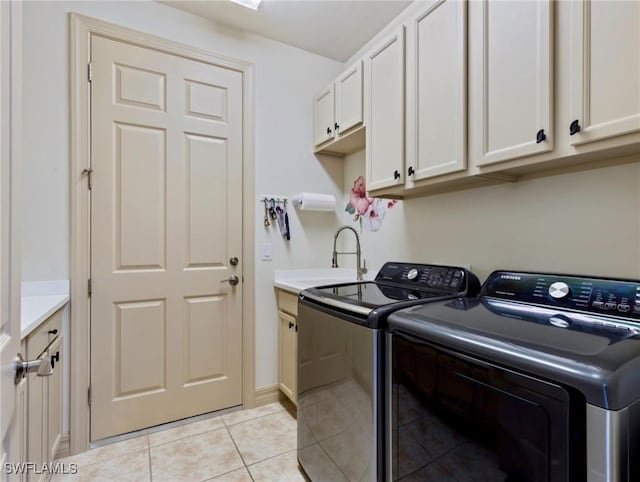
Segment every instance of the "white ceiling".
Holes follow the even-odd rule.
[[[263,0],[257,12],[226,0],[201,1],[181,0],[158,0],[162,3],[218,22],[223,23],[292,45],[338,61],[344,62],[411,3],[410,0]]]

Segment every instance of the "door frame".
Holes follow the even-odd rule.
[[[71,303],[70,326],[70,360],[73,367],[70,378],[70,453],[75,454],[89,449],[90,435],[88,394],[90,373],[90,344],[89,340],[90,310],[87,283],[90,277],[90,200],[88,186],[83,170],[90,167],[90,94],[88,78],[91,38],[95,35],[241,72],[243,81],[243,158],[242,255],[243,262],[242,307],[242,402],[247,409],[255,405],[255,304],[254,203],[254,107],[253,64],[223,56],[207,51],[72,12],[70,17],[70,118],[71,125],[70,212],[70,299]]]

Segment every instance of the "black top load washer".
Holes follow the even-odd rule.
[[[387,395],[391,407],[386,421],[390,443],[387,451],[388,477],[394,481],[412,473],[418,479],[432,477],[443,482],[462,480],[489,482],[497,481],[550,482],[585,481],[640,481],[640,352],[640,281],[603,279],[594,277],[498,271],[489,276],[478,299],[454,299],[395,312],[388,318],[387,350],[388,376]]]
[[[384,477],[383,405],[384,381],[383,332],[387,316],[396,309],[434,301],[469,295],[477,296],[480,286],[478,279],[464,268],[447,266],[389,262],[381,268],[374,281],[342,284],[304,290],[300,295],[298,307],[298,375],[297,392],[298,414],[298,460],[309,478],[316,482],[352,480],[365,481],[379,481]]]

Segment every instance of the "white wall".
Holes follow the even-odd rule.
[[[457,264],[469,264],[482,281],[495,269],[508,269],[640,278],[640,163],[629,164],[473,189],[402,201],[387,214],[380,232],[362,234],[363,252],[371,266],[377,268],[387,260]],[[355,176],[364,175],[364,150],[347,157],[345,164],[345,205]],[[345,221],[355,226],[346,212]]]
[[[341,161],[331,159],[319,160],[312,153],[312,96],[343,68],[340,63],[261,37],[231,29],[155,2],[137,1],[133,2],[24,2],[24,172],[23,280],[28,281],[69,279],[69,29],[68,12],[76,12],[253,63],[255,67],[255,135],[256,193],[291,195],[300,190],[342,194],[343,170]],[[257,255],[261,242],[273,242],[274,262],[261,262],[257,257],[256,280],[256,383],[258,387],[276,384],[276,362],[277,325],[275,295],[272,286],[272,272],[276,268],[325,266],[330,258],[331,236],[338,221],[336,214],[300,215],[290,212],[292,237],[291,243],[284,243],[275,229],[264,230],[259,209],[256,223]]]

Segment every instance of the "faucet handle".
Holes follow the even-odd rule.
[[[365,274],[368,272],[366,265],[366,259],[363,259],[363,265],[361,271],[364,275]]]

